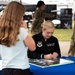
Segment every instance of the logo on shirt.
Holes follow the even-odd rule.
[[[56,45],[54,44],[56,43],[49,43],[51,44],[47,44],[46,43],[47,47],[52,46]]]
[[[37,44],[38,47],[42,47],[43,45],[41,41],[40,40]]]

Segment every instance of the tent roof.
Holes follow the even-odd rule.
[[[0,5],[6,5],[11,1],[0,1]],[[23,5],[26,5],[28,3],[22,2]]]
[[[4,4],[5,5],[9,3],[8,1],[0,1],[0,4]]]

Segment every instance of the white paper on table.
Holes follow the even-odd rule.
[[[60,58],[60,62],[56,64],[51,64],[51,65],[49,65],[48,66],[46,65],[46,66],[39,65],[35,63],[30,62],[31,65],[37,66],[37,67],[46,68],[46,67],[60,66],[61,65],[71,64],[71,63],[74,63],[74,61]],[[40,60],[38,60],[36,61],[37,63],[42,63],[42,62],[47,61],[47,62],[52,63],[53,62],[53,60],[44,60],[44,61],[40,61]],[[35,61],[34,61],[35,62]]]

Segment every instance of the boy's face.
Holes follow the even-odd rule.
[[[49,39],[52,35],[54,32],[54,28],[50,28],[45,30],[44,28],[42,31],[43,35],[45,39]]]

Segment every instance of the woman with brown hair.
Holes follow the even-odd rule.
[[[27,54],[27,48],[28,48],[32,51],[36,50],[35,49],[35,43],[30,35],[29,37],[28,34],[25,23],[23,21],[23,17],[22,17],[25,12],[25,9],[23,5],[18,2],[14,1],[13,1],[9,3],[5,9],[3,14],[0,20],[0,53],[2,60],[2,75],[30,75],[29,64]],[[25,27],[22,27],[23,26]]]

